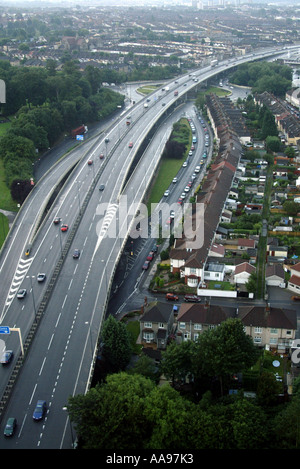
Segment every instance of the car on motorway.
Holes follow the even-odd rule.
[[[75,249],[73,253],[73,257],[74,259],[78,259],[80,256],[80,251],[79,249]]]
[[[104,183],[103,185],[102,183],[99,188],[100,191],[103,191],[105,187]]]
[[[174,295],[176,294],[171,293],[167,293],[166,295],[166,299],[169,301],[178,301],[178,296]]]
[[[177,177],[174,177],[172,182],[175,183],[177,183]]]
[[[184,298],[184,301],[187,302],[201,302],[201,297],[200,297],[196,295],[192,295],[186,294]]]
[[[130,142],[129,144],[129,148],[132,148],[133,146],[133,142]]]
[[[165,106],[165,103],[163,101],[162,106]]]
[[[91,160],[88,160],[88,165],[92,165],[93,164],[93,160],[89,159]]]
[[[41,283],[42,281],[43,283],[46,278],[46,274],[44,273],[38,273],[37,277],[37,281]]]
[[[11,350],[5,350],[4,352],[3,350],[0,361],[2,365],[6,365],[10,363],[13,357],[13,351]]]
[[[17,293],[17,298],[22,299],[26,296],[27,292],[27,290],[25,289],[20,289]]]
[[[17,425],[17,421],[15,417],[9,417],[6,423],[4,430],[4,435],[5,437],[9,437],[13,436],[14,433]]]
[[[59,217],[55,217],[55,219],[53,221],[54,224],[59,224],[61,222],[61,218]]]
[[[142,267],[143,270],[147,270],[149,268],[150,262],[151,261],[145,261]]]
[[[61,226],[61,230],[62,232],[66,232],[68,229],[68,225],[66,224],[62,224]]]
[[[99,156],[100,159],[104,159],[104,155],[102,152]]]
[[[109,143],[110,139],[109,141],[109,138],[105,138],[105,143]]]
[[[45,400],[38,400],[34,411],[33,414],[33,420],[37,421],[42,420],[45,414],[47,409],[47,405]]]
[[[164,196],[166,197],[169,196],[170,192],[171,191],[167,190],[164,192]]]

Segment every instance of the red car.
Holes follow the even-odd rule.
[[[129,144],[129,148],[132,148],[133,147],[133,143],[131,141]]]
[[[166,295],[166,299],[169,300],[178,301],[178,296],[177,296],[172,293],[167,293]]]
[[[154,252],[151,251],[148,255],[147,257],[147,261],[152,261],[154,257]]]
[[[104,154],[100,154],[99,158],[102,159],[104,158]]]
[[[61,226],[61,231],[63,231],[64,232],[68,230],[68,225],[64,224],[62,225]]]
[[[93,160],[88,160],[88,165],[92,165],[93,164]]]

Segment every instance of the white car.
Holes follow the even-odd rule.
[[[195,173],[199,173],[200,171],[200,166],[196,166],[195,171]]]
[[[177,177],[174,177],[173,179],[173,183],[177,183]]]
[[[170,191],[168,190],[167,189],[164,193],[165,198],[166,197],[169,196]]]
[[[183,164],[183,167],[187,167],[187,162],[186,160]]]

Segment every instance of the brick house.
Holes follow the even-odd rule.
[[[161,349],[165,349],[167,345],[167,341],[173,329],[174,320],[173,305],[169,303],[155,302],[143,307],[144,311],[139,321],[140,323],[140,342],[145,348]]]

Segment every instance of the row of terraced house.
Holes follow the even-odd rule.
[[[178,272],[187,286],[195,288],[198,295],[203,297],[202,303],[183,303],[175,306],[168,303],[158,302],[143,305],[140,320],[140,342],[144,347],[143,352],[159,360],[160,351],[166,348],[168,341],[172,338],[179,342],[186,340],[196,340],[203,331],[216,327],[223,321],[231,317],[241,319],[246,332],[257,346],[275,350],[283,353],[288,352],[295,337],[297,326],[296,312],[292,309],[255,306],[245,306],[238,308],[229,308],[210,304],[209,296],[252,296],[247,293],[245,285],[251,273],[255,271],[256,251],[259,237],[228,239],[228,233],[219,225],[225,220],[230,219],[231,212],[227,197],[231,196],[234,209],[234,190],[237,174],[243,175],[241,160],[244,145],[250,142],[250,134],[245,125],[242,114],[233,106],[228,98],[220,98],[210,94],[207,98],[207,111],[218,147],[218,153],[203,180],[201,190],[196,194],[197,202],[204,204],[204,236],[202,248],[192,250],[184,238],[176,239],[173,247],[170,252],[170,270],[174,273]],[[266,278],[270,285],[280,285],[284,283],[284,271],[282,266],[271,260],[282,254],[274,239],[270,238],[268,242],[267,251],[269,261],[266,270]],[[230,278],[234,287],[231,291],[224,292],[215,287],[226,278]],[[248,204],[249,213],[262,208],[257,204]],[[226,249],[232,249],[233,257],[224,259]],[[247,252],[247,261],[234,254]],[[214,284],[214,291],[207,288],[210,279]],[[299,290],[300,288],[300,267],[299,269]]]

